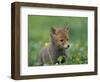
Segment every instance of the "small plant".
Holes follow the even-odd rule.
[[[57,59],[58,64],[61,64],[64,58],[64,56],[59,56]]]

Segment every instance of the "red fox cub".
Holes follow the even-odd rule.
[[[69,40],[68,31],[69,31],[67,27],[62,28],[58,28],[52,27],[50,33],[50,41],[48,45],[45,46],[47,47],[42,48],[40,52],[39,56],[38,60],[39,58],[39,65],[52,64],[50,65],[55,64],[61,64],[65,63],[67,58],[67,54],[66,50],[69,46]]]

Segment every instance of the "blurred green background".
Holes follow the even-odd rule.
[[[88,18],[86,17],[77,17],[61,16],[41,16],[33,15],[29,15],[28,18],[28,66],[33,66],[37,65],[38,55],[40,51],[41,48],[44,47],[45,43],[49,42],[50,34],[49,35],[50,31],[50,28],[53,26],[58,27],[62,27],[62,28],[66,25],[64,24],[68,24],[70,30],[69,32],[70,44],[70,48],[66,51],[68,51],[68,55],[67,59],[66,64],[87,64],[88,62],[88,57],[87,59],[88,55],[87,52],[88,46],[87,41],[88,43],[87,38],[88,38],[87,35],[88,30],[87,29]]]

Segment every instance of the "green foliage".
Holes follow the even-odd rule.
[[[69,50],[68,57],[67,64],[84,64],[88,63],[87,60],[88,60],[87,57],[87,44],[82,43],[79,41],[78,41],[73,44],[72,42],[71,47]]]
[[[59,56],[57,59],[57,61],[61,64],[62,59],[63,61],[63,56]]]
[[[61,16],[41,16],[29,15],[28,18],[28,65],[31,66],[37,65],[38,55],[41,49],[41,48],[45,46],[45,43],[49,42],[50,35],[49,32],[50,34],[50,29],[52,26],[59,27],[64,27],[65,24],[69,24],[68,25],[70,29],[69,32],[70,44],[70,48],[66,51],[68,52],[68,56],[67,59],[66,64],[84,64],[88,63],[87,48],[88,50],[87,44],[88,46],[87,41],[88,43],[87,38],[87,21],[88,23],[87,17],[71,17],[67,16],[69,17]],[[59,58],[60,60],[62,59],[60,58]]]

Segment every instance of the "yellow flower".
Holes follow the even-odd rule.
[[[46,41],[45,46],[46,47],[48,47],[48,43]]]

